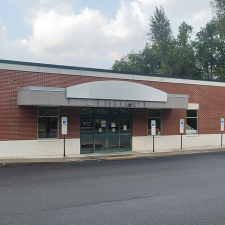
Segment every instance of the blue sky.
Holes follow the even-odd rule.
[[[145,38],[148,31],[149,16],[153,15],[156,6],[163,6],[168,17],[175,35],[180,24],[184,21],[193,26],[196,34],[212,17],[210,5],[210,1],[206,0],[191,0],[187,1],[181,0],[113,0],[109,1],[101,0],[8,0],[0,2],[0,58],[3,59],[69,65],[109,69],[115,60],[120,58],[132,50],[137,51],[145,47]]]

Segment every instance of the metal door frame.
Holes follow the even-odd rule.
[[[83,114],[83,116],[80,112],[80,139],[83,137],[81,136],[85,137],[85,135],[81,135],[81,120],[84,119],[92,119],[93,121],[93,151],[89,151],[83,152],[81,150],[81,141],[80,144],[80,154],[94,153],[98,153],[117,152],[128,151],[132,151],[132,111],[131,109],[131,114],[124,115],[118,114],[120,115],[101,114],[95,114],[95,108],[93,108],[93,114]],[[106,150],[96,151],[95,150],[95,135],[96,137],[95,130],[95,119],[105,119],[106,121],[106,134],[105,132],[106,140]],[[109,130],[108,124],[110,119],[118,119],[119,121],[119,149],[115,150],[108,150],[108,137],[112,135],[109,135],[109,133],[108,128]],[[120,149],[120,136],[123,135],[127,135],[125,134],[121,134],[120,131],[120,120],[122,119],[129,119],[130,121],[130,149]],[[100,134],[99,136],[101,136]]]

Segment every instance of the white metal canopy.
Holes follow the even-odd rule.
[[[98,81],[80,84],[69,87],[66,90],[66,98],[89,99],[98,99],[111,100],[132,101],[136,101],[159,102],[167,102],[167,93],[164,92],[146,85],[136,83],[132,82],[122,81],[115,81],[109,80],[111,81]]]

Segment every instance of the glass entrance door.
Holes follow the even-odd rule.
[[[109,152],[124,151],[131,151],[132,148],[131,143],[132,138],[131,111],[130,109],[105,109],[97,108],[99,109],[86,110],[86,108],[82,108],[83,116],[81,114],[81,153]],[[92,113],[86,113],[90,111]]]
[[[106,119],[95,119],[95,136],[94,140],[95,144],[95,149],[94,147],[95,152],[105,152],[107,150],[106,139]]]
[[[120,122],[120,150],[124,151],[126,150],[130,150],[131,148],[131,132],[130,123],[130,119],[121,119]]]
[[[108,122],[108,151],[116,151],[114,150],[118,151],[119,149],[119,141],[120,143],[119,137],[120,139],[119,130],[119,120],[117,119],[109,119]]]

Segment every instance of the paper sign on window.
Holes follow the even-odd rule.
[[[106,127],[106,120],[101,120],[101,127]]]

